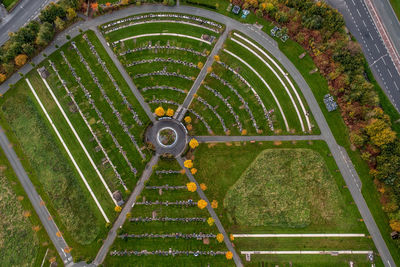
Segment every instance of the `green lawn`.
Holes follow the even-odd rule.
[[[40,266],[43,259],[47,262],[51,259],[56,260],[58,264],[61,264],[61,260],[33,208],[25,192],[12,169],[2,150],[0,150],[0,214],[3,216],[0,224],[0,255],[0,266]],[[23,216],[24,212],[28,212],[30,216]],[[44,257],[47,249],[49,249],[45,260]]]
[[[261,152],[235,183],[227,192],[224,199],[224,205],[232,221],[236,225],[253,227],[262,226],[278,226],[284,228],[302,228],[311,224],[330,225],[344,219],[340,203],[340,195],[336,185],[325,164],[321,155],[317,152],[307,149],[268,149]]]
[[[365,225],[359,221],[360,215],[353,201],[350,193],[347,189],[327,146],[322,140],[311,142],[284,142],[280,145],[272,142],[212,144],[202,144],[194,153],[194,165],[198,170],[196,180],[207,185],[208,189],[205,193],[210,200],[215,199],[222,204],[216,211],[228,233],[364,233],[368,235]],[[295,246],[312,249],[324,248],[349,249],[350,247],[368,250],[374,250],[372,239],[362,238],[329,240],[325,243],[315,243],[302,239],[291,242],[287,239],[257,239],[236,238],[234,242],[239,251],[251,249],[266,250],[273,248],[277,250],[291,249]],[[288,227],[289,221],[304,222],[299,216],[300,212],[308,209],[310,219],[306,219],[303,227],[299,228]],[[252,169],[251,165],[257,157],[266,149],[265,159],[263,154],[258,158],[266,168]],[[295,210],[291,209],[291,204],[298,204],[303,199],[302,207]],[[282,155],[292,160],[277,160],[280,153],[275,151],[285,151]],[[296,151],[311,151],[311,159]],[[249,183],[255,186],[244,187],[243,179],[250,179]],[[291,256],[281,257],[281,264],[288,261]],[[313,182],[306,177],[313,177],[321,182]],[[261,260],[267,261],[274,257],[264,256]],[[276,213],[278,208],[287,212]],[[282,192],[279,196],[269,192]],[[307,164],[315,167],[304,169]],[[280,191],[281,187],[287,187],[286,191]],[[248,209],[238,208],[240,204]],[[253,210],[262,210],[259,214]],[[300,172],[298,166],[305,171]],[[262,220],[268,224],[262,225]],[[264,190],[272,187],[271,191]],[[304,195],[304,191],[311,194]],[[270,215],[265,218],[264,213]],[[299,260],[303,264],[308,262]],[[231,198],[232,193],[235,197]]]
[[[390,0],[391,5],[398,19],[399,21],[400,19],[400,0]]]
[[[0,175],[0,214],[2,215],[2,219],[0,223],[0,253],[2,256],[0,259],[0,265],[5,266],[19,266],[24,265],[29,266],[33,266],[39,249],[39,240],[32,228],[33,226],[27,217],[23,216],[24,210],[21,204],[18,200],[5,174],[12,174],[12,169],[8,166],[2,164],[7,163],[5,159],[5,155],[1,154],[2,165],[0,167],[2,169]],[[18,254],[14,252],[18,250]]]
[[[7,10],[8,11],[9,11],[15,6],[19,3],[20,0],[3,0],[1,1]]]

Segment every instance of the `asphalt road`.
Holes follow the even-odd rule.
[[[389,0],[382,0],[380,1],[374,1],[374,4],[379,15],[388,33],[389,34],[393,44],[399,55],[400,53],[400,23],[391,5]]]
[[[68,247],[67,243],[65,241],[62,236],[57,236],[57,233],[59,233],[59,229],[55,223],[45,205],[29,178],[21,163],[12,147],[12,145],[6,136],[2,127],[0,125],[0,145],[25,191],[29,198],[31,203],[39,217],[45,229],[57,250],[60,256],[63,261],[65,266],[69,266],[73,264],[71,255],[69,253],[65,253],[64,249]]]
[[[57,49],[53,46],[56,44],[60,46],[67,42],[65,36],[68,34],[73,37],[79,34],[78,29],[86,30],[97,26],[108,21],[141,13],[174,11],[174,12],[191,14],[208,18],[224,24],[231,29],[235,29],[242,32],[257,42],[275,56],[296,82],[305,98],[321,132],[321,136],[327,143],[342,175],[358,209],[381,257],[386,266],[396,266],[377,226],[361,193],[361,183],[352,163],[344,149],[337,144],[335,139],[310,88],[300,73],[279,49],[275,41],[268,35],[251,25],[241,23],[224,15],[203,9],[186,6],[172,7],[168,7],[160,5],[150,5],[138,7],[130,7],[83,22],[76,24],[66,31],[60,34],[57,38],[43,53],[49,54]],[[20,71],[24,74],[28,72],[32,69],[31,65],[27,63]],[[0,85],[0,92],[4,93],[9,89],[8,83]],[[14,74],[9,82],[15,83],[20,79],[19,74]],[[34,63],[38,63],[44,59],[42,52],[34,59]],[[382,61],[383,57],[377,61]]]
[[[326,0],[330,5],[339,10],[341,14],[343,14],[347,27],[360,44],[370,67],[376,79],[398,111],[400,111],[400,76],[396,69],[394,64],[390,57],[372,18],[363,0]],[[400,26],[393,22],[391,27],[392,31],[390,32],[392,36],[396,36],[396,40],[400,38],[400,31],[395,31],[400,29]],[[383,10],[386,10],[388,15],[389,13],[388,7],[384,3],[386,0],[375,1],[382,3],[376,7],[386,6]],[[390,23],[389,16],[384,18],[386,23]],[[395,46],[399,47],[400,43]]]
[[[22,0],[14,9],[14,10],[5,17],[0,23],[0,46],[9,39],[8,33],[17,31],[23,25],[33,19],[37,17],[41,9],[46,5],[51,2],[56,2],[51,0]]]

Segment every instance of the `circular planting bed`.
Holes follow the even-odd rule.
[[[157,140],[161,146],[167,147],[171,147],[176,143],[177,139],[177,134],[175,130],[169,127],[165,127],[165,128],[160,129],[157,135]]]

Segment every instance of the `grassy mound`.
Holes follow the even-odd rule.
[[[261,152],[240,178],[228,191],[224,200],[224,206],[228,211],[236,224],[254,226],[277,226],[297,228],[309,225],[314,219],[329,222],[333,221],[340,211],[339,200],[340,195],[323,159],[318,153],[308,149],[268,149]]]

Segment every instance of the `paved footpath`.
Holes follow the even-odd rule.
[[[67,42],[66,35],[73,37],[78,36],[80,28],[85,31],[112,20],[143,13],[156,12],[166,12],[171,11],[179,13],[185,13],[204,17],[225,24],[227,28],[237,30],[245,34],[250,38],[257,42],[271,53],[283,66],[298,85],[316,121],[321,132],[322,139],[326,141],[336,162],[350,192],[358,208],[379,253],[383,261],[386,266],[396,266],[394,261],[365,201],[361,192],[361,183],[352,163],[349,159],[346,151],[338,145],[309,86],[296,68],[284,54],[280,51],[276,42],[266,33],[251,25],[241,23],[224,15],[207,10],[188,6],[170,7],[159,5],[145,5],[140,7],[133,6],[86,21],[80,22],[74,25],[64,32],[60,34],[43,53],[50,54],[56,50],[55,45],[61,46]],[[8,83],[16,83],[21,77],[16,73],[5,83],[0,86],[0,93],[3,94],[9,89]],[[19,70],[24,74],[28,73],[32,68],[29,63]],[[33,63],[39,63],[45,58],[41,52],[38,56],[33,59]],[[130,77],[124,77],[129,81]],[[123,69],[120,73],[124,73]]]
[[[49,212],[41,198],[34,187],[22,165],[15,152],[2,127],[0,125],[0,145],[25,191],[45,229],[57,250],[65,266],[69,266],[73,264],[71,255],[63,250],[69,246],[67,244],[62,236],[57,236],[57,233],[60,233],[58,228]]]
[[[195,183],[197,187],[197,192],[201,199],[205,200],[207,203],[207,210],[208,210],[216,225],[220,233],[222,233],[224,237],[224,241],[229,251],[233,252],[233,259],[237,267],[238,266],[243,266],[239,255],[234,248],[227,233],[226,232],[222,224],[219,219],[218,215],[217,215],[212,207],[210,202],[206,196],[204,192],[200,187],[200,186],[191,173],[189,169],[184,166],[184,162],[182,158],[178,157],[176,158],[181,167],[186,170],[186,174],[187,176],[190,181]]]
[[[317,135],[304,135],[282,136],[277,135],[273,136],[196,136],[195,139],[201,143],[227,142],[231,142],[262,141],[296,141],[319,140],[323,140],[323,136]]]
[[[109,231],[108,235],[98,253],[95,259],[92,264],[96,266],[101,265],[107,255],[107,254],[117,235],[117,230],[122,227],[126,219],[127,212],[130,212],[134,205],[138,196],[140,195],[144,187],[145,182],[149,179],[153,171],[153,167],[157,164],[159,157],[158,153],[152,157],[148,164],[146,166],[141,178],[137,183],[133,192],[130,196],[124,207],[121,212],[110,231]]]
[[[194,97],[202,83],[208,73],[207,74],[207,69],[212,66],[212,65],[214,61],[214,56],[217,55],[217,54],[224,44],[230,30],[227,26],[224,32],[219,38],[213,49],[209,55],[206,61],[206,62],[201,70],[192,86],[183,103],[181,107],[180,105],[177,110],[176,115],[177,120],[181,121],[183,118],[185,114],[187,109],[190,105]]]

